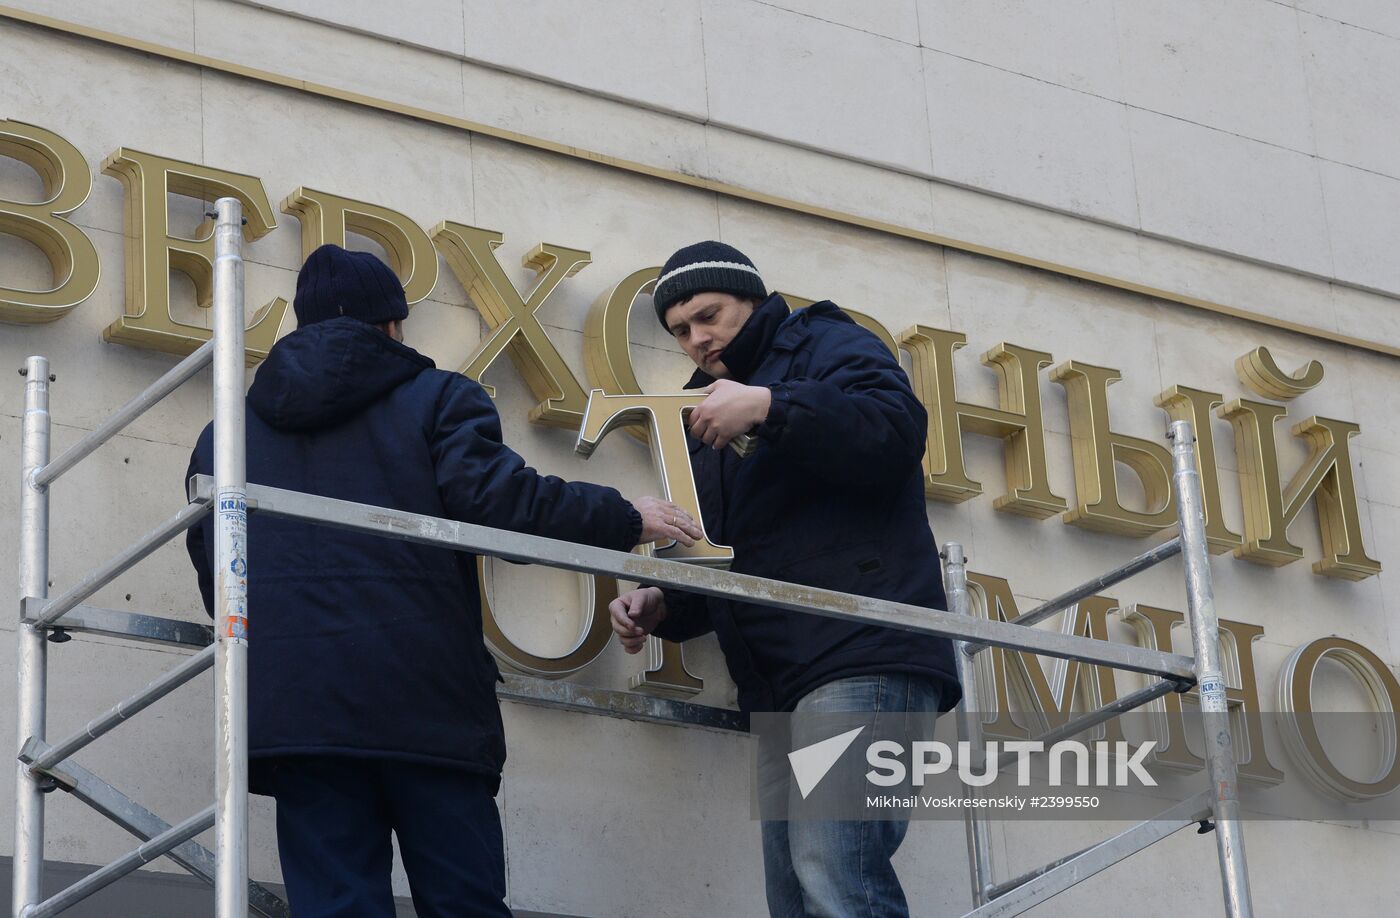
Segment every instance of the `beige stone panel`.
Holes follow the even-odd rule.
[[[210,74],[205,79],[205,161],[260,177],[280,223],[273,233],[249,248],[250,256],[295,271],[301,264],[301,226],[296,217],[280,212],[280,202],[298,187],[308,187],[400,211],[426,230],[443,218],[470,223],[473,213],[471,136],[466,133],[230,77]],[[250,144],[250,138],[266,138]]]
[[[933,149],[933,174],[941,179],[1100,220],[1134,227],[1139,222],[1133,184],[1132,154],[1123,104],[936,51],[922,52]]]
[[[58,596],[103,563],[169,519],[185,505],[184,480],[191,448],[123,436],[91,455],[52,486],[50,510],[50,596]],[[86,601],[98,607],[208,623],[182,533],[168,542]],[[85,432],[63,427],[56,430],[54,446],[64,449]],[[189,429],[191,439],[198,435],[203,423]]]
[[[749,818],[750,746],[746,736],[692,728],[648,725],[507,703],[503,708],[511,752],[505,771],[505,828],[513,908],[550,913],[640,915],[689,918],[701,902],[706,914],[757,916],[765,914],[759,824]]]
[[[1332,284],[1331,289],[1333,307],[1339,331],[1363,340],[1380,342],[1395,350],[1400,350],[1400,309],[1395,308],[1400,304],[1399,298]],[[1396,360],[1394,356],[1382,359]]]
[[[604,155],[690,175],[708,175],[705,124],[578,89],[530,78],[483,64],[462,63],[465,117],[472,121]]]
[[[288,14],[377,36],[390,37],[398,41],[461,56],[465,51],[463,10],[460,0],[409,0],[391,5],[365,0],[238,0],[248,5],[277,10]]]
[[[1114,26],[1115,5],[1109,0],[1061,0],[1051,3],[1024,3],[1017,0],[986,0],[972,5],[953,0],[917,0],[922,46],[1073,89],[1112,99],[1121,99],[1123,81]]]
[[[1316,161],[1309,156],[1151,112],[1130,108],[1129,117],[1141,226],[1146,231],[1304,271],[1330,276],[1333,272]]]
[[[707,124],[708,175],[717,180],[757,192],[917,230],[932,229],[936,220],[926,179],[846,159],[839,158]]]
[[[652,179],[643,179],[601,166],[479,137],[473,142],[473,173],[476,216],[475,225],[503,233],[504,241],[495,254],[509,277],[522,292],[534,284],[535,272],[520,265],[522,256],[542,241],[589,251],[593,261],[573,277],[562,282],[537,314],[543,323],[582,331],[592,302],[636,270],[661,265],[676,248],[716,235],[718,223],[713,194]],[[576,359],[565,353],[566,360],[582,381],[581,348]]]
[[[201,55],[319,83],[449,115],[462,114],[461,64],[458,59],[331,26],[224,0],[200,0],[196,12],[196,51]]]
[[[1353,451],[1357,458],[1357,465],[1364,482],[1369,501],[1394,507],[1400,507],[1400,456],[1364,446],[1365,440],[1359,439],[1353,444]]]
[[[1386,0],[1291,0],[1302,15],[1299,20],[1306,22],[1313,16],[1384,34],[1394,38],[1400,38],[1400,10]]]
[[[703,9],[709,116],[714,123],[919,174],[929,174],[930,160],[917,47],[815,19],[750,0],[704,0]]]
[[[1382,562],[1383,570],[1375,579],[1379,581],[1380,600],[1389,619],[1391,655],[1382,657],[1395,669],[1400,668],[1400,623],[1396,622],[1400,614],[1400,508],[1380,502],[1371,502],[1368,507],[1371,526],[1367,533],[1371,538],[1369,545],[1373,556]]]
[[[1161,414],[1151,400],[1162,389],[1155,342],[1155,307],[1144,297],[977,256],[948,252],[946,257],[952,328],[968,335],[968,344],[959,355],[957,366],[974,370],[969,378],[982,379],[981,386],[961,398],[991,405],[993,374],[979,365],[978,356],[1002,340],[1049,352],[1055,362],[1041,373],[1042,401],[1047,429],[1068,433],[1066,398],[1062,387],[1049,380],[1049,369],[1071,359],[1119,370],[1124,377],[1108,389],[1113,430],[1140,437],[1161,437]]]
[[[1265,823],[1248,823],[1245,828],[1245,841],[1250,870],[1255,913],[1284,915],[1327,914],[1383,915],[1393,910],[1393,887],[1384,877],[1385,869],[1379,865],[1392,864],[1400,851],[1400,837],[1392,833],[1317,822],[1276,820]],[[1300,852],[1327,852],[1324,857],[1300,859]]]
[[[1313,140],[1296,13],[1285,5],[1263,2],[1221,4],[1200,0],[1153,0],[1114,7],[1111,15],[1117,26],[1124,80],[1122,100],[1134,106],[1303,152],[1313,152]]]
[[[1353,378],[1353,394],[1354,416],[1349,418],[1361,425],[1361,432],[1355,442],[1362,446],[1394,455],[1400,454],[1400,426],[1396,422],[1396,394],[1400,392],[1400,361],[1377,355],[1365,354],[1357,356]]]
[[[1324,280],[1241,259],[1224,253],[1182,244],[1168,239],[1142,236],[1139,241],[1141,252],[1141,271],[1131,275],[1149,286],[1275,319],[1296,323],[1305,327],[1341,332],[1367,340],[1377,340],[1376,328],[1368,322],[1373,309],[1365,307],[1365,317],[1341,327],[1331,304],[1333,285]],[[1168,308],[1188,318],[1202,314],[1187,305],[1168,304]]]
[[[103,158],[123,146],[187,161],[201,160],[200,72],[192,67],[134,54],[7,20],[0,32],[0,106],[7,118],[31,123],[57,133],[76,146],[88,161],[93,179],[92,195],[71,217],[74,223],[121,233],[123,225],[123,188],[117,180],[99,174]],[[119,264],[104,261],[109,277],[118,277]]]
[[[891,238],[869,231],[839,225],[724,197],[720,201],[720,240],[739,248],[756,263],[768,288],[815,300],[828,300],[864,313],[883,323],[894,336],[916,323],[945,327],[949,320],[942,248],[925,243]]]
[[[837,0],[763,0],[769,5],[830,23],[912,44],[919,44],[919,25],[917,5],[913,0],[882,0],[876,3],[854,4]]]
[[[1388,291],[1400,292],[1400,267],[1394,255],[1395,240],[1400,237],[1400,180],[1322,160],[1319,164],[1322,180],[1332,246],[1338,275],[1352,281]]]
[[[941,182],[933,182],[929,185],[933,206],[933,231],[959,241],[1024,256],[1098,275],[1122,279],[1134,279],[1142,276],[1145,270],[1141,248],[1142,237],[1131,230],[1085,220],[1044,208]]]
[[[965,859],[965,831],[961,817],[911,821],[904,840],[892,861],[910,907],[910,914],[920,916],[962,915],[970,909],[969,884]]]
[[[624,0],[617,2],[590,0],[562,5],[536,0],[503,4],[483,0],[465,0],[466,55],[468,59],[617,98],[634,100],[644,106],[668,110],[697,119],[706,117],[705,66],[701,29],[702,9],[699,0],[667,3],[660,0]]]
[[[1313,119],[1319,157],[1400,178],[1400,100],[1393,90],[1400,81],[1400,38],[1390,37],[1330,19],[1304,15],[1299,18]]]
[[[152,0],[136,4],[101,2],[74,3],[63,0],[20,0],[8,6],[63,21],[177,48],[184,51],[192,50],[194,39],[194,7],[199,0]]]

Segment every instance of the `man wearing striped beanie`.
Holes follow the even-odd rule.
[[[833,303],[823,301],[793,313],[781,295],[769,293],[753,261],[732,246],[708,240],[679,250],[665,263],[653,294],[657,316],[698,368],[686,388],[701,388],[707,397],[690,415],[691,459],[705,531],[714,542],[733,546],[735,572],[939,609],[947,608],[938,557],[926,513],[921,464],[928,420],[894,354]],[[744,711],[821,715],[829,712],[927,713],[927,721],[957,704],[960,694],[949,640],[764,606],[757,602],[641,586],[610,604],[613,627],[627,652],[639,652],[650,633],[677,642],[715,631]],[[904,838],[907,821],[772,819],[762,825],[767,900],[774,916],[908,916],[908,905],[890,860]],[[758,445],[743,458],[724,448],[735,436],[751,433]],[[766,794],[772,772],[760,770]]]

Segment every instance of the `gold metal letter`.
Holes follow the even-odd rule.
[[[1294,374],[1285,373],[1277,364],[1267,348],[1261,346],[1238,358],[1235,363],[1237,374],[1241,381],[1253,391],[1267,398],[1290,400],[1314,388],[1321,383],[1324,373],[1323,365],[1318,360],[1312,360]]]
[[[1231,713],[1231,730],[1238,739],[1240,753],[1239,774],[1242,779],[1271,786],[1282,782],[1285,774],[1269,762],[1264,742],[1256,672],[1252,652],[1252,644],[1264,635],[1264,627],[1222,619],[1218,622],[1221,633],[1222,664],[1225,671],[1227,705]],[[1175,770],[1193,772],[1204,767],[1206,762],[1188,749],[1183,711],[1183,696],[1199,706],[1199,688],[1194,688],[1185,694],[1170,692],[1151,706],[1165,712],[1165,735],[1154,752],[1154,761]],[[1136,603],[1125,608],[1121,619],[1136,629],[1139,646],[1171,652],[1173,627],[1184,623],[1184,613]]]
[[[1349,580],[1360,580],[1380,572],[1382,564],[1366,555],[1362,537],[1348,439],[1360,432],[1358,424],[1313,416],[1293,426],[1292,433],[1307,440],[1311,452],[1285,490],[1280,489],[1280,475],[1273,423],[1286,414],[1284,407],[1237,398],[1217,411],[1234,425],[1245,510],[1245,543],[1235,550],[1236,555],[1265,565],[1282,566],[1304,556],[1301,548],[1288,541],[1286,531],[1308,500],[1316,497],[1323,558],[1312,566],[1317,574]]]
[[[1170,487],[1171,454],[1158,443],[1111,431],[1106,387],[1122,378],[1118,371],[1071,360],[1051,370],[1051,379],[1064,386],[1068,398],[1073,451],[1075,459],[1076,507],[1064,515],[1064,521],[1094,530],[1134,537],[1148,537],[1176,522],[1175,500]],[[1118,496],[1115,462],[1122,462],[1134,471],[1142,483],[1148,507],[1159,508],[1142,512],[1123,507]]]
[[[89,237],[64,217],[86,202],[92,188],[92,178],[83,155],[63,137],[36,126],[13,120],[0,120],[0,154],[21,161],[36,171],[43,181],[45,200],[37,203],[0,201],[0,232],[17,236],[41,249],[50,263],[55,286],[47,291],[21,290],[0,286],[0,321],[27,324],[55,321],[84,301],[96,290],[100,273],[99,257]]]
[[[1197,439],[1197,467],[1200,474],[1205,512],[1207,543],[1210,553],[1217,554],[1238,548],[1242,541],[1240,535],[1230,530],[1224,521],[1219,483],[1219,474],[1211,426],[1213,410],[1224,401],[1222,395],[1188,387],[1176,385],[1160,393],[1153,403],[1164,409],[1172,420],[1185,420],[1190,422]]]
[[[492,576],[491,559],[478,556],[477,567],[484,639],[488,647],[498,658],[517,671],[554,680],[573,673],[593,662],[606,648],[613,635],[606,606],[617,596],[617,583],[615,579],[586,574],[581,575],[584,594],[583,626],[571,650],[562,656],[554,657],[535,654],[522,648],[505,635],[497,620],[489,600],[489,584]]]
[[[322,244],[346,245],[346,232],[354,232],[369,238],[384,249],[389,263],[404,285],[407,302],[412,305],[429,296],[436,284],[438,273],[437,253],[427,235],[418,224],[399,212],[377,205],[350,199],[304,187],[296,190],[281,203],[282,212],[297,216],[302,225],[303,260]]]
[[[575,449],[581,456],[590,456],[608,432],[628,424],[645,423],[650,431],[651,452],[662,486],[662,496],[687,510],[704,528],[682,415],[685,409],[696,407],[706,396],[701,392],[673,395],[607,395],[600,390],[593,390],[590,394]],[[683,560],[726,568],[733,560],[732,548],[712,543],[707,539],[699,540],[690,549],[673,542],[665,556],[674,560]]]
[[[985,353],[981,362],[997,371],[999,378],[999,409],[957,401],[952,353],[966,344],[966,335],[916,324],[899,336],[899,344],[912,355],[912,383],[916,395],[928,410],[929,426],[924,462],[926,495],[947,502],[963,502],[983,492],[981,484],[967,477],[960,435],[963,430],[1003,440],[1008,492],[994,500],[995,509],[1041,519],[1066,510],[1067,501],[1051,492],[1048,483],[1038,372],[1052,361],[1050,354],[1003,342]]]
[[[211,304],[214,248],[211,220],[206,219],[198,229],[199,239],[177,237],[170,234],[167,195],[174,193],[210,202],[223,195],[238,197],[244,205],[246,240],[260,239],[277,225],[260,179],[250,176],[120,148],[103,163],[103,172],[120,178],[125,188],[127,312],[103,332],[104,340],[187,356],[212,336],[209,329],[176,321],[171,314],[169,272],[173,269],[188,275],[195,285],[198,306],[207,307]],[[262,360],[275,341],[289,303],[279,296],[256,312],[245,337],[248,364]]]
[[[1278,689],[1280,708],[1284,715],[1280,720],[1288,751],[1311,781],[1329,793],[1347,801],[1364,801],[1387,795],[1400,787],[1400,763],[1397,759],[1395,741],[1400,721],[1400,684],[1393,673],[1375,653],[1358,643],[1337,636],[1315,640],[1297,648],[1280,669]],[[1390,722],[1377,724],[1372,728],[1382,736],[1382,763],[1373,780],[1365,782],[1349,778],[1332,764],[1319,738],[1314,720],[1312,692],[1314,673],[1321,660],[1328,655],[1341,663],[1368,691],[1375,703],[1379,717]]]
[[[587,251],[540,243],[525,256],[523,263],[537,272],[538,279],[526,298],[521,297],[493,253],[504,237],[497,232],[445,221],[434,227],[431,236],[493,330],[460,372],[479,381],[504,349],[539,401],[529,414],[530,421],[575,430],[581,422],[589,399],[535,315],[556,287],[591,262]]]

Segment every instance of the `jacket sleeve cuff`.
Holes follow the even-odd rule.
[[[620,550],[629,551],[640,543],[643,526],[642,516],[632,503],[624,498],[626,505],[626,516],[627,522],[625,531],[627,540],[625,546]]]
[[[772,441],[780,436],[786,427],[790,405],[790,385],[785,382],[769,384],[771,399],[769,410],[765,419],[755,430],[756,435]]]

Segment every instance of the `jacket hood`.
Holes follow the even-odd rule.
[[[343,316],[301,328],[276,343],[258,370],[248,393],[248,403],[263,421],[274,428],[286,430],[312,430],[333,426],[348,419],[401,384],[434,367],[433,361],[358,319]]]

